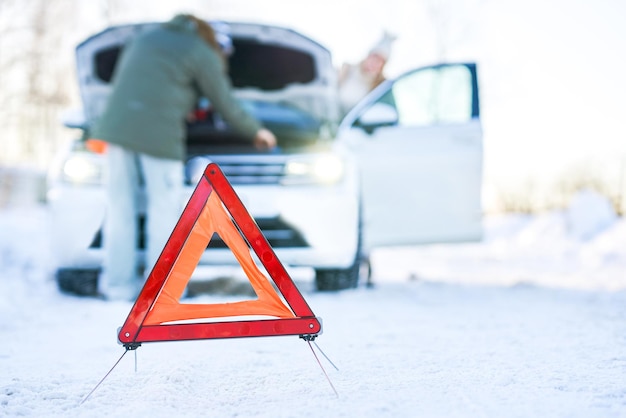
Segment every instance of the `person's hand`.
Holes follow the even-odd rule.
[[[276,138],[272,132],[262,127],[257,133],[254,138],[253,143],[257,149],[265,150],[274,148],[277,144]]]

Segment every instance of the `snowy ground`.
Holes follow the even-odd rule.
[[[43,206],[0,210],[0,416],[100,417],[105,416],[332,417],[626,417],[626,220],[614,217],[594,195],[581,195],[568,211],[532,217],[510,216],[486,219],[487,237],[482,244],[381,250],[373,254],[376,287],[338,293],[313,293],[303,286],[305,297],[316,314],[324,319],[324,333],[316,341],[339,369],[319,356],[339,396],[334,393],[306,343],[296,337],[282,337],[145,344],[137,350],[137,372],[131,351],[86,402],[79,404],[125,351],[116,341],[116,331],[129,313],[132,304],[79,298],[59,294],[48,274],[47,217]],[[218,301],[218,296],[205,295],[203,301]]]

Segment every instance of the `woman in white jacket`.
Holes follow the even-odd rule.
[[[339,76],[339,97],[342,112],[344,115],[366,95],[385,80],[384,72],[384,68],[389,58],[391,50],[391,46],[396,37],[387,32],[385,32],[379,42],[371,49],[366,57],[357,64],[344,64],[341,69]]]

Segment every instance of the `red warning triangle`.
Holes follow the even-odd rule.
[[[321,332],[321,322],[315,316],[256,224],[217,165],[211,162],[207,167],[118,335],[119,341],[128,348],[147,342],[245,337],[288,335],[315,336]],[[190,278],[214,233],[218,234],[231,250],[246,274],[256,294],[258,299],[231,303],[209,304],[190,304],[180,303],[180,299]],[[251,247],[285,300],[285,304],[268,279],[258,268],[250,253]],[[242,319],[249,316],[260,317],[264,319]]]

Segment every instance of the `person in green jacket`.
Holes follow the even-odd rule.
[[[231,84],[227,74],[225,57],[217,41],[215,32],[208,23],[191,15],[179,15],[156,28],[136,36],[124,49],[112,79],[112,91],[104,110],[92,130],[91,137],[107,142],[107,209],[104,233],[105,260],[101,291],[107,298],[133,300],[137,295],[144,278],[138,271],[136,250],[137,236],[137,207],[136,196],[143,180],[147,201],[146,214],[146,253],[145,272],[150,273],[182,211],[181,193],[183,185],[183,161],[185,157],[186,120],[200,97],[206,97],[229,125],[243,138],[248,138],[258,149],[270,149],[276,146],[276,138],[244,109],[233,96]]]

